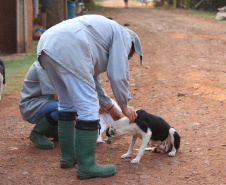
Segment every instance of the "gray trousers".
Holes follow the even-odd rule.
[[[40,63],[46,71],[49,78],[52,84],[55,88],[57,92],[59,99],[58,111],[65,112],[77,112],[79,120],[85,120],[89,121],[94,120],[99,120],[99,103],[98,96],[96,90],[81,80],[73,74],[59,64],[46,54],[43,52],[41,56],[39,56],[39,61]]]

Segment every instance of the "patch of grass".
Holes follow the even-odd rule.
[[[98,9],[96,10],[100,9],[102,9],[106,8],[101,5],[98,3],[105,1],[103,0],[96,0],[94,1],[90,1],[90,2],[86,4],[86,8],[91,9]],[[94,14],[95,12],[89,10],[89,11],[84,14]]]
[[[106,0],[94,0],[96,1],[92,1],[95,3],[104,2]]]
[[[186,10],[189,14],[196,15],[198,15],[209,19],[213,19],[216,15],[216,12],[208,12],[204,11],[192,10],[188,9],[190,10]]]
[[[90,2],[85,4],[85,6],[88,11],[86,11],[85,10],[84,15],[96,14],[96,10],[105,9],[103,8],[106,8],[99,4],[101,2],[105,0],[94,0],[96,1],[93,0],[91,1]]]
[[[18,59],[6,60],[4,60],[6,71],[6,86],[4,89],[2,94],[4,95],[8,95],[13,94],[16,92],[20,91],[21,88],[25,77],[27,72],[32,64],[36,59],[37,58],[36,51],[38,41],[34,41],[36,42],[33,42],[32,50],[28,52],[34,53],[33,54],[28,56],[24,55],[24,57],[20,58],[22,57],[18,55]]]
[[[214,20],[214,16],[215,17],[217,12],[211,12],[198,10],[186,9],[178,8],[166,7],[168,8],[163,8],[161,9],[166,9],[178,12],[181,13],[179,12],[184,12],[191,15],[195,15],[200,16],[205,18]]]

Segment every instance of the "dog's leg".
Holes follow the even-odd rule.
[[[127,158],[131,157],[131,156],[133,149],[134,146],[137,138],[136,136],[132,136],[132,140],[128,150],[127,153],[122,155],[121,158]]]
[[[168,153],[168,156],[173,157],[175,156],[176,152],[176,150],[174,146],[172,147],[172,151]]]
[[[131,163],[139,163],[141,156],[142,158],[143,152],[144,152],[146,147],[147,147],[147,145],[150,140],[151,136],[151,132],[149,130],[147,134],[146,132],[145,134],[142,138],[142,143],[140,147],[139,151],[136,158],[131,161]]]
[[[169,130],[170,135],[171,141],[170,140],[172,147],[172,151],[168,153],[168,156],[172,157],[175,156],[176,152],[176,149],[174,145],[174,136],[173,135],[175,131],[176,133],[176,130],[172,128]]]

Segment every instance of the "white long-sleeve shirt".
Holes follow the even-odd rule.
[[[128,90],[129,82],[129,72],[128,55],[134,39],[140,45],[139,38],[133,38],[128,30],[116,22],[99,15],[86,15],[80,17],[61,22],[47,30],[41,37],[38,46],[37,51],[38,57],[43,50],[47,54],[62,66],[72,73],[77,77],[94,88],[96,88],[95,82],[93,77],[97,76],[101,73],[107,71],[107,74],[110,81],[114,96],[120,106],[124,106],[128,104],[128,99],[130,98],[130,94]],[[142,57],[141,45],[139,53]]]

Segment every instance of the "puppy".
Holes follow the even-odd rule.
[[[2,60],[0,58],[0,101],[1,99],[1,95],[3,88],[3,83],[6,87],[5,76],[5,66]]]
[[[135,159],[132,160],[131,163],[139,163],[144,151],[148,144],[156,147],[151,151],[161,153],[168,153],[168,156],[175,156],[176,152],[180,146],[180,137],[177,131],[172,127],[162,118],[148,113],[144,109],[140,109],[136,111],[138,116],[134,123],[129,124],[129,120],[126,116],[114,122],[107,128],[106,133],[107,137],[106,141],[108,144],[112,143],[115,139],[119,139],[124,135],[133,135],[132,140],[129,148],[126,154],[122,155],[121,158],[126,158],[131,157],[132,151],[137,138],[138,137],[142,139],[142,143],[140,147],[139,151]]]

